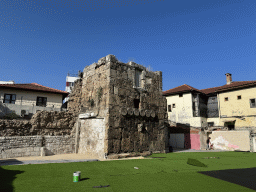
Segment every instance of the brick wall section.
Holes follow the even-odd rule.
[[[32,156],[37,156],[41,155],[41,149],[44,145],[45,149],[45,154],[48,155],[59,154],[70,153],[74,153],[74,144],[75,140],[74,137],[70,136],[45,136],[44,138],[41,136],[16,136],[12,137],[0,137],[0,159],[17,157]]]

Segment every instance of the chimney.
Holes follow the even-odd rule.
[[[224,74],[226,75],[227,86],[228,85],[232,83],[232,74],[228,73]]]

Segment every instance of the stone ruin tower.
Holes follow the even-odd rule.
[[[102,58],[98,62],[84,68],[81,79],[76,82],[68,103],[68,111],[72,112],[78,117],[76,130],[77,134],[78,153],[82,154],[86,154],[96,158],[103,158],[114,154],[135,152],[139,153],[148,151],[153,152],[166,152],[168,149],[168,143],[167,128],[164,123],[167,119],[166,100],[162,95],[162,71],[153,72],[148,70],[143,66],[133,62],[125,63],[118,61],[114,55],[108,55]]]

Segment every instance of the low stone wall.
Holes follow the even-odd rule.
[[[63,154],[68,153],[74,153],[75,151],[75,138],[71,136],[16,136],[12,137],[0,137],[0,158],[4,159],[7,158],[21,157],[30,156],[40,156],[42,147],[44,147],[44,151],[45,155]]]
[[[75,118],[72,113],[67,112],[47,111],[42,111],[38,112],[33,116],[31,120],[13,119],[14,120],[0,119],[0,137],[3,136],[25,136],[46,135],[57,136],[70,135],[72,134],[72,130],[74,126],[76,120],[76,116]]]

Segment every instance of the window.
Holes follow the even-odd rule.
[[[171,107],[171,105],[168,105],[168,112],[172,112]]]
[[[173,105],[173,108],[175,108],[175,104],[171,104]]]
[[[37,97],[36,107],[37,106],[41,106],[46,107],[47,99],[47,97]]]
[[[134,99],[134,108],[139,108],[140,99]]]
[[[142,71],[136,69],[135,72],[135,86],[137,87],[141,87],[141,75]]]
[[[212,101],[215,101],[215,98],[213,96]]]
[[[256,108],[255,99],[250,99],[250,108]]]
[[[208,127],[213,127],[214,126],[214,122],[208,122]]]
[[[228,101],[228,97],[225,97],[225,101]]]
[[[194,101],[192,104],[192,108],[194,112],[196,110],[195,103]]]
[[[4,101],[2,102],[6,103],[10,103],[15,104],[16,96],[15,94],[5,94],[4,97]]]
[[[180,92],[179,97],[183,97],[183,94],[181,93]]]
[[[241,99],[241,95],[238,95],[237,98],[239,101]]]

